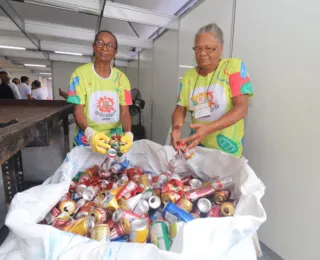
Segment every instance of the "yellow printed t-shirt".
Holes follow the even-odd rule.
[[[130,87],[130,83],[126,75],[116,68],[112,68],[110,76],[107,78],[100,77],[95,71],[93,63],[88,63],[76,69],[71,76],[67,102],[69,103],[85,105],[85,113],[89,127],[93,128],[95,131],[102,132],[109,135],[122,133],[122,125],[120,121],[120,106],[127,106],[132,104]],[[77,127],[74,137],[74,145],[89,145],[82,130]]]
[[[211,110],[211,115],[209,116],[196,119],[194,117],[194,113],[192,113],[192,123],[197,124],[197,123],[208,124],[220,118],[233,108],[232,98],[243,94],[252,96],[253,92],[252,87],[248,73],[244,64],[241,60],[234,58],[229,59],[222,59],[219,64],[217,70],[204,77],[198,74],[195,68],[192,69],[186,72],[180,83],[177,105],[184,106],[188,111],[193,112],[195,106],[204,100],[208,99]],[[200,145],[210,148],[222,150],[223,151],[239,157],[242,156],[244,131],[244,120],[242,119],[231,126],[216,132],[212,133],[205,138]]]

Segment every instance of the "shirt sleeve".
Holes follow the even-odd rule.
[[[32,94],[31,87],[27,85],[26,85],[25,89],[25,93],[26,97],[27,95],[31,95]]]
[[[250,77],[246,68],[245,64],[241,60],[233,58],[234,59],[230,59],[230,61],[226,69],[228,74],[229,74],[229,82],[230,86],[231,96],[234,97],[242,95],[247,95],[251,96],[253,95],[253,91],[251,82]]]
[[[123,106],[128,106],[132,105],[132,101],[131,90],[130,82],[126,75],[125,75],[122,73],[121,72],[118,80],[121,87],[120,100],[120,105]]]
[[[15,97],[15,99],[21,99],[21,96],[17,86],[15,85],[17,84],[11,83],[10,82],[10,86],[12,90]]]
[[[71,76],[68,91],[68,95],[67,102],[70,103],[74,104],[83,105],[85,104],[86,96],[86,90],[85,83],[81,74],[76,71],[78,70],[75,70]]]
[[[189,106],[188,105],[188,86],[187,81],[185,75],[181,80],[179,86],[179,88],[177,98],[177,105],[185,107]]]

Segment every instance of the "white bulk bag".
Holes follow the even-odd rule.
[[[257,177],[246,161],[215,150],[198,147],[195,150],[197,158],[195,165],[185,164],[178,167],[177,172],[182,176],[196,172],[203,179],[208,179],[215,176],[233,176],[236,183],[233,193],[239,200],[234,217],[197,219],[186,224],[178,234],[173,244],[170,252],[164,251],[151,244],[121,243],[113,242],[109,243],[96,241],[70,233],[59,230],[51,226],[38,224],[68,190],[71,181],[78,171],[82,171],[96,164],[100,165],[106,157],[93,152],[87,147],[75,147],[67,156],[65,160],[53,176],[46,180],[42,185],[34,187],[15,196],[12,202],[5,222],[10,230],[10,234],[0,248],[0,259],[27,260],[54,259],[65,260],[86,260],[91,259],[102,260],[192,260],[196,259],[207,260],[252,260],[257,258],[252,240],[252,235],[266,219],[266,213],[260,201],[264,194],[265,188],[262,182]],[[160,173],[167,170],[167,162],[176,154],[171,146],[164,146],[145,140],[134,142],[133,148],[127,155],[132,165],[139,165],[143,170]]]

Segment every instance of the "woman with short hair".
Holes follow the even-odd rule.
[[[210,24],[200,28],[195,37],[195,43],[193,48],[195,55],[197,66],[186,72],[181,80],[177,105],[172,116],[172,125],[171,140],[175,149],[177,149],[177,143],[181,138],[181,131],[184,124],[185,116],[187,111],[192,113],[191,135],[182,141],[187,142],[187,150],[191,149],[198,145],[223,151],[238,157],[242,156],[244,131],[244,118],[247,114],[249,97],[253,94],[250,78],[244,63],[240,59],[234,58],[221,58],[224,44],[223,33],[221,29],[215,24]]]

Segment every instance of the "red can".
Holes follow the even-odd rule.
[[[205,186],[185,192],[185,196],[188,200],[193,201],[194,201],[201,198],[211,195],[215,192],[215,189],[211,186]]]
[[[69,189],[71,192],[75,192],[77,185],[78,187],[78,182],[74,181],[72,181],[70,185]]]
[[[83,173],[79,178],[79,184],[86,184],[84,185],[89,186],[91,183],[91,178],[89,174],[87,173]]]
[[[52,208],[50,212],[46,215],[44,220],[46,224],[47,224],[51,225],[59,214],[60,214],[60,211],[55,207],[53,208]]]
[[[88,170],[86,170],[83,172],[89,175],[91,179],[94,179],[94,177],[98,176],[99,171],[99,167],[100,166],[96,165],[92,167],[87,169]]]
[[[175,174],[174,174],[172,175],[171,175],[168,181],[164,187],[162,191],[164,193],[168,192],[172,192],[179,195],[181,197],[183,194],[184,190],[184,186],[179,176]]]
[[[65,194],[64,194],[62,198],[61,198],[59,202],[65,201],[66,200],[70,200],[71,198],[71,193],[69,192]]]
[[[213,205],[213,206],[209,212],[208,215],[208,217],[221,217],[221,205]]]
[[[185,177],[181,180],[184,185],[189,185],[189,181],[191,180],[192,176],[190,175],[191,176],[187,176]]]
[[[136,168],[131,168],[127,169],[127,174],[130,180],[137,181],[139,180],[137,179],[141,178],[139,177],[143,175],[143,173],[140,167],[134,167]]]
[[[123,188],[116,196],[116,200],[118,200],[126,194],[133,191],[138,188],[138,185],[133,181],[129,181]]]
[[[84,206],[80,208],[80,209],[76,215],[76,219],[77,219],[87,216],[91,210],[93,210],[95,206],[94,202],[90,201],[88,201]]]

